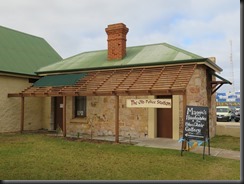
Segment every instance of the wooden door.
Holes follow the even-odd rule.
[[[157,137],[168,138],[172,138],[172,107],[170,108],[158,108],[157,111]],[[163,99],[168,98],[172,99],[172,96],[158,96],[158,98],[162,98]]]
[[[59,126],[63,131],[63,97],[55,97],[54,102],[55,105],[54,106],[55,110],[54,108],[54,127],[56,130]]]

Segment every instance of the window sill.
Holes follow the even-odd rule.
[[[70,120],[70,123],[74,123],[87,124],[88,122],[87,123],[87,118],[85,117],[76,117],[78,118],[74,118]]]

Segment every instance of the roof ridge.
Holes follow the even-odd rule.
[[[31,34],[16,30],[12,28],[10,28],[0,25],[1,28],[5,29],[18,33],[33,37],[34,37],[45,40],[46,41],[45,39],[39,36],[36,36]]]
[[[166,42],[163,42],[159,43],[153,43],[141,45],[133,46],[129,46],[132,47],[142,47],[147,46],[160,45],[164,45],[165,43]]]
[[[170,48],[183,52],[187,54],[194,55],[192,56],[196,57],[205,58],[201,56],[188,51],[180,48],[167,43],[164,43],[164,45]]]

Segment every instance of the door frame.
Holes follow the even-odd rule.
[[[170,107],[172,108],[157,108],[157,117],[156,115],[157,122],[156,124],[157,128],[157,132],[156,130],[157,136],[155,137],[162,138],[168,138],[172,139],[173,137],[173,105]],[[162,119],[162,116],[159,115],[159,113],[161,110],[161,113],[170,113],[171,115],[167,121],[169,121],[171,122],[167,122],[167,124],[166,125]],[[169,99],[171,99],[171,102],[173,101],[173,95],[158,95],[160,96],[156,96],[156,98]],[[167,128],[167,129],[160,132],[160,136],[159,133],[159,127],[164,128],[162,129]]]
[[[53,109],[54,115],[54,130],[57,130],[59,126],[62,131],[63,129],[63,105],[62,107],[63,103],[63,98],[62,96],[60,97],[54,97],[54,106],[53,104],[54,111]]]

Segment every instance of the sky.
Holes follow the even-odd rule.
[[[127,36],[127,46],[134,46],[161,43],[165,42],[203,57],[215,57],[217,65],[223,69],[220,75],[233,83],[235,85],[223,85],[217,92],[240,91],[240,1],[236,0],[40,0],[0,0],[0,25],[6,27],[44,38],[64,59],[83,52],[107,49],[107,36],[105,29],[109,24],[120,23],[124,23],[129,29]]]

